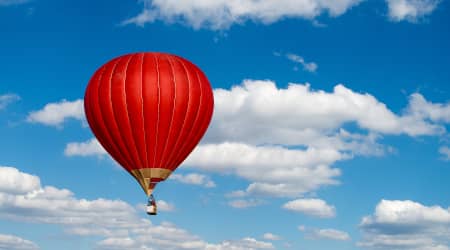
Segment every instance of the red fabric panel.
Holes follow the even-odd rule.
[[[165,168],[173,170],[185,159],[198,143],[206,131],[211,119],[213,110],[213,95],[211,87],[204,73],[196,66],[183,58],[168,54],[160,53],[136,53],[115,58],[98,69],[90,81],[86,90],[85,99],[85,111],[88,122],[93,132],[103,146],[119,164],[128,170],[143,168]]]
[[[146,142],[146,147],[147,157],[148,161],[146,167],[155,166],[156,150],[155,146],[157,142],[158,125],[159,115],[160,90],[159,81],[159,67],[156,55],[149,53],[145,53],[144,58],[142,71],[143,111]]]

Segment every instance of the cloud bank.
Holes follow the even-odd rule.
[[[134,24],[141,27],[148,23],[152,23],[159,20],[168,23],[181,23],[197,29],[204,28],[214,30],[221,30],[230,28],[233,24],[241,24],[250,21],[266,24],[273,23],[286,18],[297,18],[311,20],[321,15],[326,14],[332,17],[336,17],[342,15],[354,6],[358,5],[362,1],[358,0],[269,0],[257,1],[235,0],[219,0],[213,1],[191,0],[186,0],[181,2],[176,0],[144,0],[144,7],[141,13],[122,22],[122,25]]]
[[[39,177],[19,171],[17,168],[0,166],[0,176],[9,182],[0,181],[0,216],[3,220],[18,221],[29,223],[50,224],[62,227],[65,233],[72,235],[85,236],[96,236],[104,238],[95,246],[100,249],[119,249],[124,250],[147,249],[159,250],[166,249],[217,250],[234,249],[238,250],[253,249],[274,249],[273,243],[261,241],[248,237],[237,240],[225,240],[219,243],[209,243],[188,231],[168,222],[163,222],[159,224],[153,224],[150,220],[141,218],[138,213],[143,213],[127,203],[119,200],[111,200],[99,198],[94,200],[78,199],[71,191],[50,186],[41,186]],[[29,250],[39,249],[36,244],[15,236],[0,235],[0,249]],[[174,211],[174,205],[160,200],[161,209],[167,211]]]
[[[450,208],[445,208],[438,206],[428,206],[409,200],[382,200],[376,207],[374,214],[363,218],[360,224],[360,228],[364,234],[364,239],[357,244],[362,248],[373,249],[400,250],[448,250],[450,242]]]

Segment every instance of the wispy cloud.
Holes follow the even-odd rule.
[[[446,146],[442,146],[439,148],[439,152],[442,156],[444,160],[449,161],[450,161],[450,148]]]
[[[289,53],[286,55],[287,59],[288,59],[293,62],[296,63],[300,64],[303,68],[303,70],[310,72],[316,72],[318,68],[318,67],[317,63],[313,62],[308,62],[301,56],[295,54]],[[296,67],[295,65],[294,70],[298,70],[297,65]]]
[[[388,7],[388,15],[390,20],[398,22],[401,21],[417,22],[420,19],[430,14],[436,9],[438,5],[441,1],[439,0],[386,0]]]
[[[0,249],[9,250],[37,250],[40,248],[33,242],[13,235],[10,235],[0,234]]]
[[[233,200],[228,202],[228,205],[234,208],[241,209],[252,207],[260,206],[260,205],[264,204],[264,201],[259,199],[236,199],[238,200]]]
[[[266,233],[263,235],[263,239],[267,240],[276,241],[283,239],[279,236],[275,234],[271,233]]]
[[[16,5],[26,3],[30,1],[31,0],[0,0],[0,7],[3,6]]]
[[[350,235],[346,232],[340,230],[329,228],[320,229],[312,228],[308,228],[304,226],[299,226],[298,229],[305,234],[305,238],[315,240],[324,240],[347,241],[351,239]]]
[[[4,109],[10,104],[21,99],[20,98],[18,95],[14,94],[3,94],[5,95],[0,95],[0,110]]]
[[[183,183],[193,185],[198,185],[203,186],[209,188],[215,187],[217,185],[207,176],[202,174],[192,173],[191,173],[183,175],[184,174],[173,174],[170,176],[170,180],[174,180]]]
[[[157,203],[158,208],[160,211],[167,212],[172,212],[176,210],[175,205],[171,203],[167,202],[163,200],[158,200]]]

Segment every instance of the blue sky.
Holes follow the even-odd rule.
[[[199,0],[85,1],[0,0],[0,249],[213,249],[286,249],[349,250],[360,249],[413,250],[450,250],[450,143],[449,139],[450,109],[450,27],[449,2],[444,0],[329,1],[321,0],[203,1]],[[82,100],[87,83],[95,70],[108,60],[123,54],[137,51],[161,51],[179,55],[195,63],[206,73],[214,89],[215,109],[212,124],[199,146],[168,180],[157,187],[156,195],[161,212],[155,217],[146,217],[143,206],[147,199],[136,181],[106,154],[93,137],[84,118]]]

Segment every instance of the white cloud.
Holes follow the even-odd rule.
[[[0,110],[4,109],[10,104],[21,99],[20,98],[18,95],[14,94],[3,94],[5,95],[0,95]],[[1,1],[0,4],[1,6]]]
[[[40,248],[33,242],[16,236],[10,235],[0,234],[0,250],[36,250]]]
[[[157,200],[157,204],[158,210],[165,212],[171,212],[176,210],[174,209],[176,209],[174,204],[167,202],[163,200]]]
[[[385,134],[405,134],[413,136],[442,134],[446,129],[440,125],[424,119],[424,117],[413,112],[420,110],[420,105],[415,104],[415,96],[411,98],[410,102],[411,107],[407,107],[401,115],[397,115],[387,108],[387,106],[368,93],[363,94],[355,92],[341,84],[335,86],[332,92],[311,89],[309,84],[296,84],[292,83],[286,88],[278,88],[273,81],[245,80],[242,84],[228,89],[215,89],[214,93],[215,101],[215,111],[212,124],[206,139],[210,141],[241,141],[256,144],[313,145],[327,145],[332,140],[339,142],[339,138],[327,137],[337,129],[341,128],[348,123],[355,123],[360,128],[371,132]]]
[[[331,228],[325,228],[321,229],[313,228],[308,228],[302,225],[298,227],[298,230],[305,233],[305,238],[313,240],[328,240],[345,241],[350,240],[350,235],[346,232],[339,230]]]
[[[223,241],[222,243],[215,245],[207,245],[205,249],[208,250],[247,250],[268,249],[274,249],[274,248],[273,244],[269,242],[259,241],[253,238],[248,237],[235,241]]]
[[[300,231],[305,233],[305,238],[310,239],[317,240],[321,240],[325,239],[328,240],[343,241],[347,241],[351,239],[349,234],[348,233],[343,231],[330,228],[322,229],[308,228],[304,226],[299,226],[299,228],[298,228]]]
[[[314,237],[320,239],[325,239],[341,241],[345,241],[350,240],[350,237],[348,233],[334,229],[319,229],[315,231],[314,232]]]
[[[283,208],[291,211],[303,213],[311,216],[323,218],[330,218],[335,217],[336,212],[335,211],[335,207],[327,204],[324,200],[318,199],[308,199],[299,199],[287,202],[282,206]]]
[[[151,23],[157,20],[161,20],[168,23],[179,22],[190,26],[196,29],[205,28],[215,30],[226,29],[235,24],[242,24],[249,20],[266,24],[273,23],[286,18],[299,18],[311,20],[325,13],[333,17],[342,15],[352,7],[357,5],[362,1],[358,0],[267,0],[257,1],[235,0],[218,0],[214,1],[192,0],[186,0],[182,2],[175,0],[144,0],[144,8],[142,12],[136,16],[123,21],[122,25],[132,24],[143,26],[147,23]]]
[[[84,111],[83,100],[78,99],[74,101],[69,101],[63,100],[60,102],[54,103],[50,103],[46,105],[40,110],[30,112],[27,118],[27,121],[33,123],[39,123],[50,126],[54,126],[59,127],[68,119],[74,119],[78,120],[83,121],[85,120]]]
[[[108,154],[98,141],[97,139],[93,138],[89,140],[84,142],[76,142],[68,143],[65,148],[64,153],[66,156],[102,156]]]
[[[1,171],[0,178],[0,192],[4,192],[14,194],[25,194],[37,189],[40,187],[40,181],[38,177],[18,171],[16,168],[4,166],[0,166]]]
[[[415,22],[419,19],[424,17],[432,13],[437,7],[440,1],[441,0],[385,0],[388,5],[388,12],[389,18],[393,21],[401,21],[405,20],[411,22]]]
[[[339,169],[330,167],[337,161],[349,159],[356,155],[382,155],[393,150],[376,142],[384,135],[394,135],[405,134],[410,136],[441,135],[446,132],[445,126],[450,120],[449,116],[450,104],[430,103],[424,97],[417,93],[410,96],[408,104],[399,114],[394,113],[384,104],[368,93],[358,93],[340,84],[335,86],[332,92],[320,90],[312,90],[309,84],[289,84],[287,88],[278,88],[273,81],[244,80],[242,84],[228,89],[214,89],[215,111],[211,125],[201,145],[185,161],[185,165],[203,170],[236,175],[252,182],[245,190],[239,190],[241,197],[250,194],[295,197],[327,185],[339,184],[335,178],[340,175]],[[357,124],[360,132],[350,133],[343,128],[348,124]]]
[[[143,233],[141,237],[137,239],[133,239],[128,237],[122,238],[109,238],[99,242],[98,247],[99,249],[116,250],[164,250],[179,250],[183,249],[200,250],[247,250],[270,249],[274,248],[271,242],[267,242],[259,241],[255,239],[247,237],[236,241],[226,241],[216,244],[207,243],[183,230],[176,228],[172,225],[164,222],[161,226],[150,228],[146,231],[147,235]],[[150,248],[147,246],[153,246]]]
[[[4,6],[15,5],[21,4],[31,1],[29,0],[0,0],[0,6]]]
[[[281,237],[277,235],[270,233],[266,233],[263,235],[263,239],[268,240],[274,241],[281,240]]]
[[[215,144],[199,145],[183,164],[190,167],[214,172],[234,174],[254,182],[248,186],[246,191],[239,192],[243,197],[243,194],[279,196],[297,196],[303,193],[314,190],[323,185],[334,185],[338,183],[334,178],[340,175],[340,171],[327,165],[343,158],[343,157],[338,151],[331,149],[321,149],[309,148],[305,150],[289,149],[277,146],[266,146],[260,147],[252,146],[240,143],[224,143],[220,144]]]
[[[286,56],[290,61],[301,64],[302,65],[304,70],[310,72],[316,72],[318,68],[318,65],[314,62],[306,62],[303,57],[295,54],[289,53]]]
[[[450,242],[450,208],[445,209],[439,206],[426,206],[419,203],[407,200],[403,201],[397,200],[382,200],[377,206],[374,214],[363,218],[360,225],[364,235],[363,241],[359,242],[358,245],[365,248],[372,249],[407,250],[437,249],[447,250]]]
[[[264,204],[264,201],[257,199],[236,199],[238,200],[233,200],[228,202],[228,205],[234,208],[241,209],[258,206]]]
[[[382,200],[377,206],[374,216],[364,217],[362,224],[363,226],[372,225],[375,223],[391,224],[392,223],[397,224],[410,225],[415,224],[422,225],[438,223],[450,224],[450,210],[437,206],[428,207],[419,203],[407,200],[406,201],[394,200]]]
[[[15,220],[34,223],[54,224],[63,226],[70,232],[83,235],[92,233],[105,236],[124,233],[119,229],[124,229],[131,228],[135,225],[141,224],[141,219],[137,216],[134,208],[123,201],[115,200],[98,199],[94,200],[78,199],[74,197],[73,193],[66,189],[60,189],[50,186],[41,187],[39,177],[18,171],[17,169],[9,167],[0,167],[0,176],[8,180],[7,184],[1,183],[7,187],[0,188],[0,217],[4,219]]]
[[[12,183],[17,186],[17,190],[24,189],[19,192],[12,191],[9,184],[5,185],[8,189],[0,189],[0,217],[5,220],[44,224],[52,224],[62,226],[65,233],[81,236],[99,236],[105,238],[96,244],[98,248],[111,250],[115,249],[128,250],[145,249],[160,250],[164,249],[173,250],[183,249],[200,250],[218,250],[233,249],[237,250],[260,249],[272,249],[273,245],[267,242],[259,241],[249,237],[234,241],[223,241],[219,243],[210,243],[193,234],[170,223],[153,224],[147,219],[140,218],[139,215],[145,212],[138,211],[127,203],[119,200],[95,199],[96,200],[77,199],[70,190],[56,188],[51,186],[40,186],[39,177],[24,173],[16,169],[12,172],[10,167],[0,167],[0,176],[8,176]],[[30,248],[16,248],[20,249],[38,249],[34,243],[8,236],[0,235],[0,249],[15,250],[12,245],[1,249],[5,242],[18,242]],[[158,205],[167,211],[175,207],[171,204],[160,200]]]
[[[208,176],[201,174],[193,173],[192,173],[184,175],[180,174],[173,174],[170,176],[170,180],[174,180],[182,183],[194,185],[198,185],[203,186],[209,188],[215,187],[216,185]]]
[[[440,103],[433,103],[426,100],[420,93],[415,93],[410,96],[409,100],[408,113],[418,117],[420,119],[426,119],[430,120],[434,122],[439,122],[450,123],[450,102],[444,104]]]
[[[449,161],[450,161],[450,148],[446,146],[443,146],[439,148],[439,153],[441,153],[443,157],[444,160]]]

